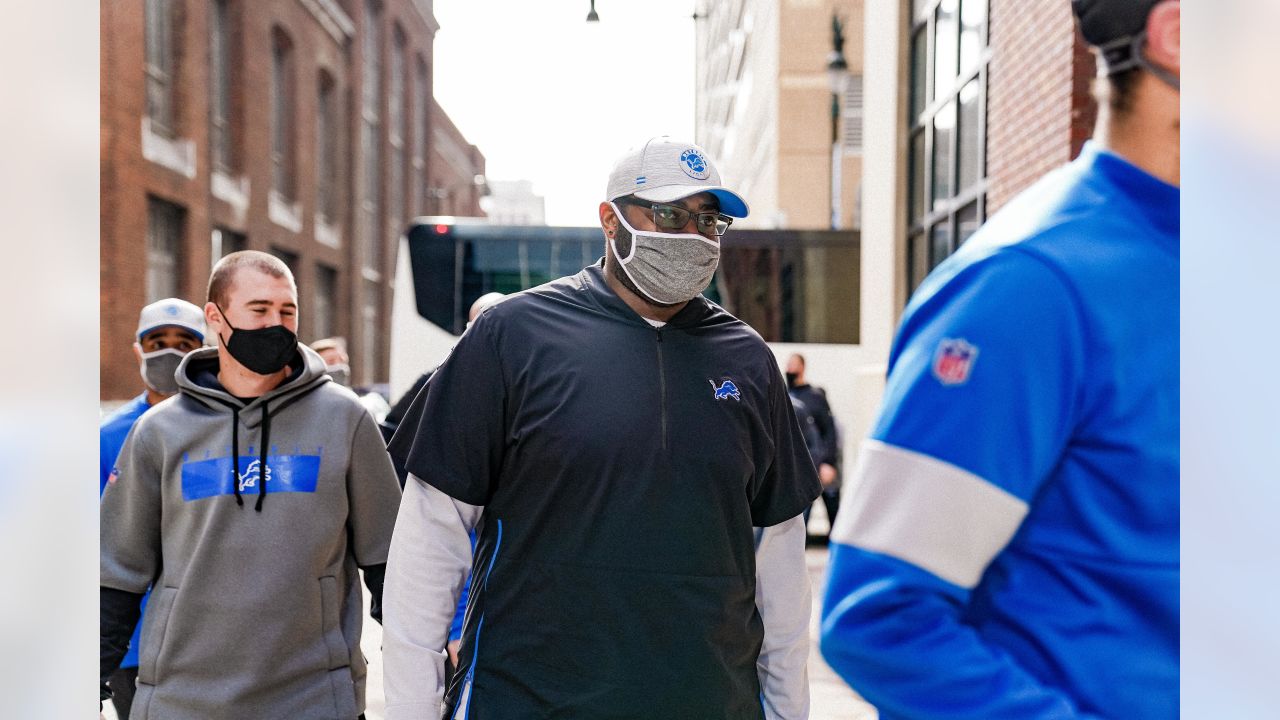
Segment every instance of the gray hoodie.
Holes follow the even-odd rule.
[[[319,355],[300,344],[290,377],[280,386],[247,404],[227,393],[216,380],[218,357],[215,347],[189,353],[177,371],[181,393],[157,405],[133,426],[101,502],[101,585],[137,594],[153,586],[142,629],[138,685],[131,716],[134,720],[303,719],[354,720],[364,709],[365,661],[359,649],[363,611],[357,567],[385,563],[400,496],[398,481],[376,424],[351,391],[329,381]]]

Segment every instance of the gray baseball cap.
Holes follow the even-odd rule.
[[[606,198],[611,201],[623,196],[630,195],[655,202],[670,203],[705,191],[718,198],[721,212],[732,217],[745,218],[749,211],[747,204],[738,194],[723,186],[720,175],[705,151],[694,143],[676,140],[666,136],[659,136],[630,151],[617,161],[609,177]]]

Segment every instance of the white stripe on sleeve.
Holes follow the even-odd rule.
[[[992,559],[1009,543],[1028,512],[1027,503],[978,476],[936,458],[869,438],[863,443],[856,468],[830,536],[833,541],[889,555],[922,568],[959,587],[974,588]]]

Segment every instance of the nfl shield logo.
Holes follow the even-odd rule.
[[[950,386],[964,384],[968,380],[978,353],[978,348],[962,339],[944,338],[940,344],[933,363],[933,374],[942,384]]]

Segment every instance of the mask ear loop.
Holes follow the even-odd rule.
[[[1105,75],[1110,76],[1136,68],[1146,70],[1175,90],[1180,92],[1180,79],[1167,69],[1158,66],[1148,60],[1143,52],[1148,35],[1144,30],[1132,36],[1115,40],[1098,47],[1104,69]]]
[[[630,249],[626,258],[621,257],[616,244],[616,233],[609,235],[609,242],[615,257],[621,265],[625,268],[626,264],[633,258],[636,251],[636,244],[635,239],[636,231],[627,222],[620,209],[614,202],[610,201],[609,203],[623,227],[632,234],[632,240]]]

